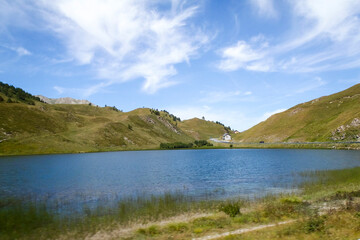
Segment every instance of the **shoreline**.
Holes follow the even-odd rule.
[[[314,142],[292,143],[252,143],[230,142],[214,142],[215,145],[212,147],[184,148],[168,149],[155,148],[123,149],[95,150],[72,152],[54,152],[34,153],[6,154],[0,153],[0,157],[32,156],[41,155],[48,155],[71,154],[99,153],[114,152],[137,151],[164,151],[168,150],[172,151],[177,150],[200,150],[223,149],[302,149],[337,150],[360,150],[360,142],[333,142],[335,143],[327,142]],[[232,147],[229,146],[232,145]]]

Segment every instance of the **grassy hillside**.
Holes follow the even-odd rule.
[[[357,85],[338,93],[332,95],[326,96],[304,103],[295,106],[282,113],[275,114],[265,121],[235,136],[235,140],[243,142],[256,142],[260,141],[271,142],[302,142],[306,141],[310,142],[319,141],[360,141],[360,84]]]
[[[187,134],[191,136],[196,140],[213,138],[217,138],[224,134],[226,131],[223,125],[215,123],[211,121],[208,121],[197,118],[194,118],[180,122],[178,126]]]
[[[159,148],[160,143],[182,142],[187,143],[200,139],[208,139],[208,137],[218,137],[223,133],[224,129],[221,125],[197,119],[195,125],[193,120],[181,122],[179,118],[165,111],[161,111],[145,108],[136,109],[129,112],[123,112],[113,107],[101,107],[85,105],[57,104],[53,105],[44,103],[20,89],[5,85],[4,89],[14,89],[9,91],[0,92],[0,155],[19,154],[64,153],[98,151],[127,150]],[[18,96],[26,96],[19,99]]]

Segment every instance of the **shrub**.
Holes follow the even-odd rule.
[[[188,227],[186,223],[175,223],[168,225],[168,227],[167,228],[169,232],[185,232],[188,228]]]
[[[300,204],[304,202],[300,199],[301,198],[294,196],[290,196],[292,197],[285,197],[280,199],[280,202],[286,204]]]
[[[4,101],[3,97],[0,96],[0,102],[3,102]]]
[[[240,205],[242,205],[238,202],[229,202],[222,204],[219,209],[221,211],[225,213],[231,217],[234,217],[241,214],[240,209]]]
[[[325,217],[315,216],[306,221],[304,226],[304,230],[306,233],[310,233],[314,232],[323,231],[325,227]]]

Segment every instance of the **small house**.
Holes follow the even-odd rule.
[[[231,135],[229,133],[225,133],[222,137],[222,140],[227,141],[231,141]]]

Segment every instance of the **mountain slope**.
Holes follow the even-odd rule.
[[[295,106],[283,112],[273,115],[265,121],[260,123],[253,127],[235,136],[235,140],[243,142],[256,142],[260,141],[271,142],[303,142],[326,141],[355,141],[360,140],[360,84],[357,85],[338,93],[323,97],[304,103]]]
[[[213,138],[217,138],[222,135],[226,132],[225,127],[221,125],[213,122],[204,120],[197,118],[194,118],[180,122],[178,126],[187,134],[191,136],[195,139],[197,140]]]
[[[46,104],[39,99],[24,91],[0,82],[0,95],[0,155],[21,154],[61,153],[141,149],[158,148],[160,143],[183,142],[188,143],[200,139],[207,139],[207,136],[221,136],[223,126],[198,119],[198,125],[189,124],[192,120],[182,122],[175,116],[165,111],[161,111],[145,108],[141,108],[128,112],[123,112],[113,107],[100,107],[91,105],[79,104]],[[188,132],[189,128],[196,133],[196,137]]]

